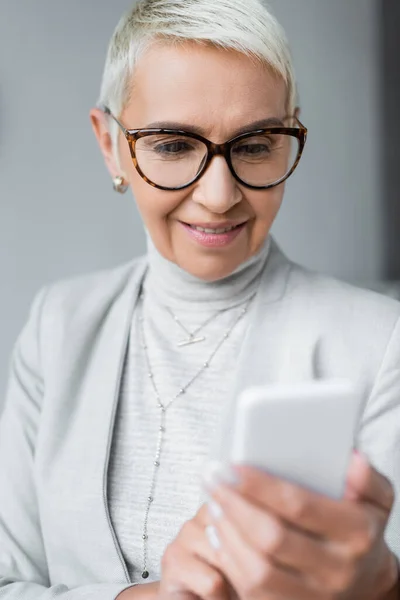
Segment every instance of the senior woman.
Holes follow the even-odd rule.
[[[148,234],[148,255],[119,268],[52,285],[40,292],[14,351],[7,399],[0,432],[0,598],[7,600],[131,600],[143,598],[224,599],[339,599],[387,600],[397,597],[400,518],[393,492],[400,483],[398,453],[400,437],[400,307],[396,302],[311,273],[288,261],[268,234],[282,202],[285,182],[299,163],[308,132],[299,120],[292,63],[283,31],[260,0],[142,0],[122,19],[111,39],[98,107],[90,111],[93,128],[117,193],[132,189]],[[318,379],[332,377],[349,377],[361,383],[368,398],[343,500],[331,500],[249,467],[213,467],[200,483],[204,462],[213,457],[212,440],[217,434],[238,390],[263,381]],[[204,485],[210,499],[203,504]]]

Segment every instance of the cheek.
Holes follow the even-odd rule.
[[[284,185],[282,185],[267,191],[264,193],[257,192],[253,195],[250,194],[247,199],[255,215],[255,225],[262,227],[270,227],[272,224],[281,206],[284,192]]]
[[[123,158],[124,160],[124,168],[140,213],[148,229],[150,229],[152,223],[162,223],[166,218],[176,207],[179,200],[174,193],[160,190],[147,183],[139,174],[134,166],[130,156],[126,156],[126,151]]]
[[[131,188],[133,193],[139,210],[143,218],[147,224],[151,223],[161,225],[167,223],[168,219],[180,205],[184,199],[182,193],[163,191],[150,185],[146,182],[137,174],[131,179]]]
[[[282,185],[267,191],[264,194],[258,193],[248,196],[247,200],[251,207],[254,215],[254,224],[251,233],[251,246],[253,251],[258,250],[263,243],[268,234],[281,206],[284,192],[284,186]]]
[[[136,201],[137,206],[145,226],[159,252],[169,260],[173,260],[172,230],[173,220],[173,214],[185,199],[182,192],[170,192],[157,189],[150,185],[141,178],[136,171],[131,178],[131,188]]]
[[[128,181],[144,224],[159,252],[169,259],[173,261],[173,253],[171,235],[171,221],[169,218],[186,198],[186,192],[170,192],[158,189],[147,183],[138,173],[132,161],[128,145],[122,142],[120,147],[121,165]]]

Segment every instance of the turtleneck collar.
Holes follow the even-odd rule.
[[[230,275],[214,282],[207,282],[188,273],[175,264],[164,258],[158,251],[147,232],[148,269],[144,284],[145,294],[151,297],[155,301],[165,306],[203,311],[226,309],[240,304],[246,301],[256,292],[261,274],[268,258],[270,246],[270,238],[268,237],[259,253],[241,265]]]

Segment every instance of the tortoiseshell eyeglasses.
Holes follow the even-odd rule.
[[[295,116],[285,118],[273,126],[243,133],[222,144],[216,144],[198,134],[178,129],[126,129],[118,119],[113,115],[108,107],[102,106],[103,112],[116,121],[128,142],[133,163],[140,176],[153,187],[164,190],[179,190],[191,186],[203,175],[214,157],[219,155],[224,157],[233,176],[239,183],[251,189],[262,190],[274,187],[282,183],[294,172],[301,158],[307,137],[307,130]]]

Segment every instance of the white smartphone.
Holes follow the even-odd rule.
[[[352,382],[323,380],[292,384],[275,384],[247,389],[239,398],[235,418],[231,450],[231,462],[238,464],[247,464],[259,468],[316,492],[338,499],[343,496],[349,462],[353,449],[363,406],[363,394]]]

